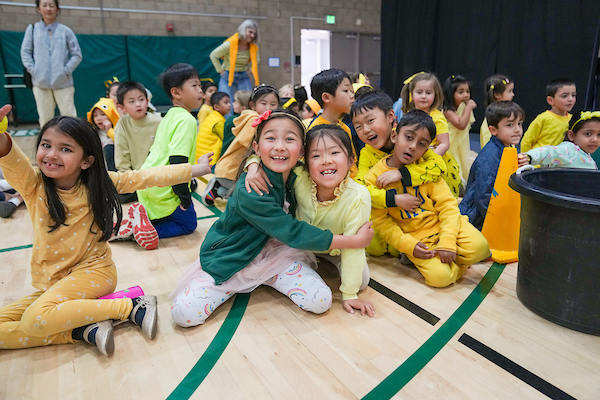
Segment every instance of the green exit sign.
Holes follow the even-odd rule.
[[[335,24],[335,16],[333,15],[327,15],[326,18],[326,23],[329,24]]]

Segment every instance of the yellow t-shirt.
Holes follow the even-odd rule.
[[[569,122],[571,118],[571,113],[564,116],[560,116],[548,110],[539,115],[532,121],[524,135],[521,144],[521,151],[526,152],[532,149],[544,146],[556,146],[564,141],[564,135],[568,128]]]

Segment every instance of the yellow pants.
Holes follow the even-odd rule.
[[[469,223],[467,216],[461,216],[460,221],[460,228],[457,238],[457,256],[455,262],[447,263],[442,263],[437,255],[433,258],[429,259],[423,259],[415,258],[413,254],[407,254],[408,258],[412,261],[423,276],[427,284],[434,287],[445,287],[455,282],[462,276],[469,266],[485,259],[490,256],[490,252],[488,242],[478,229]],[[437,234],[421,240],[431,250],[435,250],[437,246],[439,238]]]
[[[73,272],[57,282],[46,291],[39,291],[0,308],[0,348],[11,349],[41,346],[52,344],[73,343],[71,332],[75,328],[110,319],[127,319],[133,307],[131,299],[96,300],[97,298],[114,292],[118,280],[115,265],[96,269],[82,269]]]
[[[447,183],[451,191],[455,198],[459,198],[459,189],[462,184],[460,173],[460,167],[458,163],[451,153],[448,150],[442,157],[446,164],[447,170],[446,174],[442,175],[442,179]]]
[[[399,251],[392,246],[387,243],[376,231],[372,240],[370,244],[366,249],[367,253],[373,256],[381,256],[387,253],[395,257],[399,257]]]

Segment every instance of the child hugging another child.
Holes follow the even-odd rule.
[[[272,185],[268,193],[262,194],[247,190],[245,186],[247,173],[242,172],[227,203],[226,210],[212,226],[201,246],[199,261],[192,263],[179,279],[179,286],[171,293],[175,297],[171,309],[173,319],[179,325],[186,327],[202,324],[216,308],[236,293],[248,293],[263,283],[284,294],[304,310],[319,314],[329,310],[332,300],[331,290],[309,265],[313,255],[305,250],[323,251],[345,248],[362,249],[369,243],[373,234],[369,221],[354,235],[336,235],[294,219],[297,206],[294,184],[297,177],[293,169],[303,155],[304,126],[299,118],[287,111],[267,111],[255,121],[256,132],[251,151],[262,159],[263,171]]]
[[[569,114],[576,102],[576,86],[574,82],[569,79],[556,79],[548,83],[546,87],[547,102],[552,108],[540,114],[532,121],[524,135],[521,145],[521,151],[525,153],[532,149],[544,146],[556,146],[565,140],[565,133],[569,128],[569,122],[571,118],[571,114]]]
[[[223,142],[224,124],[226,120],[224,116],[230,112],[230,99],[228,94],[223,92],[215,92],[209,100],[213,110],[205,119],[199,128],[196,141],[196,148],[195,159],[207,153],[214,153],[211,165],[216,163],[220,157]]]
[[[115,104],[111,98],[100,98],[98,101],[87,114],[87,120],[96,128],[102,144],[106,162],[106,166],[109,171],[116,171],[114,156],[114,128],[119,120],[119,114]]]
[[[486,258],[490,255],[488,244],[482,234],[469,223],[466,217],[460,215],[457,203],[445,182],[441,180],[414,187],[403,187],[401,183],[389,184],[386,189],[405,190],[423,201],[415,212],[409,212],[396,208],[373,208],[371,216],[375,229],[387,243],[406,254],[423,276],[428,285],[436,287],[445,287],[457,281],[464,273],[469,266]],[[366,184],[375,185],[378,177],[387,171],[393,171],[415,162],[426,152],[435,137],[436,126],[428,114],[420,110],[414,110],[404,114],[391,138],[394,145],[393,153],[380,161],[366,174],[365,178]]]
[[[147,112],[149,102],[145,88],[141,83],[134,81],[128,81],[120,83],[117,93],[118,108],[123,114],[115,128],[115,164],[118,171],[123,172],[134,170],[140,170],[145,162],[155,138],[157,129],[162,119],[161,115]],[[120,194],[121,203],[126,203],[137,201],[137,193]]]
[[[502,75],[492,75],[486,79],[484,86],[485,98],[484,105],[486,108],[493,103],[499,101],[512,101],[514,97],[514,83],[508,76]],[[480,146],[482,150],[491,138],[491,133],[488,126],[488,122],[485,117],[480,128]]]
[[[234,186],[238,171],[246,156],[248,149],[251,145],[256,132],[256,128],[252,126],[255,120],[268,109],[272,111],[278,108],[279,102],[279,98],[277,90],[272,86],[261,84],[253,89],[249,102],[250,109],[242,111],[239,117],[234,120],[234,125],[232,132],[235,137],[226,151],[220,158],[215,166],[214,171],[215,177],[208,182],[206,189],[203,193],[202,200],[203,204],[207,206],[212,206],[216,198],[220,197],[224,199],[228,198],[229,192]]]
[[[478,229],[482,229],[493,190],[503,152],[505,147],[517,145],[523,134],[522,124],[525,117],[525,112],[519,105],[510,101],[493,102],[486,110],[486,119],[489,124],[489,129],[492,136],[490,140],[481,151],[475,160],[471,168],[464,198],[459,206],[461,214],[466,215],[471,223]]]
[[[444,103],[443,107],[444,111],[444,115],[448,121],[448,129],[450,144],[449,151],[454,156],[460,167],[461,177],[464,185],[466,186],[471,165],[469,134],[470,128],[475,121],[473,110],[478,106],[471,98],[471,83],[460,75],[451,75],[444,83]]]
[[[31,266],[32,285],[39,291],[0,308],[0,348],[11,349],[84,341],[96,345],[103,354],[110,355],[114,352],[114,345],[112,320],[131,321],[142,328],[143,333],[150,339],[155,338],[157,317],[155,296],[101,300],[96,298],[112,293],[117,286],[117,273],[107,241],[120,222],[122,211],[117,192],[129,192],[155,185],[167,186],[190,181],[192,177],[209,173],[208,158],[200,165],[192,166],[188,164],[122,173],[106,171],[100,139],[89,123],[71,117],[57,117],[46,123],[38,137],[36,159],[39,168],[32,167],[26,156],[7,134],[0,134],[0,165],[6,178],[23,196],[28,206],[34,233]],[[10,106],[5,106],[0,111],[0,119],[8,113]],[[112,224],[116,213],[117,226]]]
[[[449,131],[447,121],[440,109],[442,107],[444,99],[443,92],[440,82],[433,73],[419,72],[404,81],[404,85],[401,92],[402,102],[402,111],[405,113],[414,109],[418,109],[429,114],[435,123],[436,129],[436,134],[432,139],[431,145],[435,153],[442,157],[446,165],[446,172],[442,177],[446,182],[455,198],[459,197],[459,189],[461,185],[460,169],[459,165],[448,150],[450,147]]]
[[[587,112],[575,113],[571,119],[571,124],[564,136],[564,141],[556,146],[544,146],[533,149],[519,155],[519,166],[530,164],[557,167],[582,168],[589,169],[598,169],[595,160],[591,157],[600,145],[600,111],[585,111]]]
[[[358,173],[355,180],[366,187],[369,191],[373,208],[393,208],[397,207],[408,212],[415,212],[421,203],[421,199],[410,194],[403,188],[438,181],[445,172],[446,166],[441,156],[437,155],[433,150],[428,149],[416,164],[408,164],[394,171],[387,172],[378,177],[374,186],[366,184],[364,178],[368,171],[382,159],[387,157],[393,151],[394,145],[391,140],[394,129],[395,116],[392,107],[392,99],[386,94],[382,92],[374,92],[360,96],[352,106],[350,114],[358,136],[365,144],[362,150],[358,166]],[[372,242],[367,249],[368,253],[375,256],[381,256],[387,252],[395,256],[399,256],[399,251],[384,241],[376,231]],[[400,182],[403,190],[398,191],[394,189],[384,190],[385,185]]]

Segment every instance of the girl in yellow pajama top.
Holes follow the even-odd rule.
[[[118,194],[157,185],[169,186],[190,181],[192,177],[209,172],[208,157],[195,167],[186,164],[122,173],[106,172],[100,139],[89,123],[70,117],[57,117],[48,122],[43,128],[38,139],[36,158],[39,168],[32,167],[29,160],[7,134],[0,132],[0,165],[8,182],[23,195],[31,217],[34,233],[31,266],[32,285],[38,290],[34,293],[0,308],[0,349],[13,349],[83,341],[96,345],[103,354],[110,355],[114,350],[112,320],[130,320],[141,327],[146,336],[153,339],[156,333],[156,296],[144,296],[133,299],[97,300],[102,296],[112,293],[117,285],[117,273],[107,241],[120,225],[122,213]],[[0,111],[0,120],[10,111],[10,106],[4,106]],[[116,212],[117,224],[113,226],[113,216]]]

